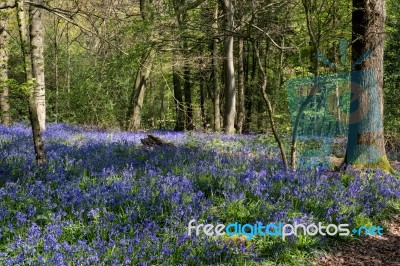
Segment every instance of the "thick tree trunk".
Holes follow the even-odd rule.
[[[26,14],[24,2],[23,0],[17,0],[17,14],[18,24],[24,61],[25,77],[27,84],[31,84],[33,78],[32,71],[32,67],[31,46],[29,41],[29,37],[27,27]],[[29,93],[29,109],[30,119],[33,135],[34,146],[36,157],[37,164],[41,164],[45,162],[45,155],[44,146],[41,134],[41,130],[38,116],[37,111],[35,99],[35,86],[31,85]]]
[[[32,73],[35,85],[34,91],[35,97],[35,102],[41,131],[44,131],[46,127],[46,112],[45,89],[44,62],[44,53],[43,30],[43,25],[42,20],[41,9],[34,7],[31,4],[29,10],[30,22],[30,26],[29,30],[30,34],[32,65]]]
[[[212,61],[213,75],[214,109],[214,131],[216,132],[220,132],[221,130],[221,123],[220,100],[220,92],[218,78],[218,43],[216,38],[213,38],[212,45]],[[215,8],[214,17],[214,21],[213,25],[214,33],[216,36],[218,33],[218,3]]]
[[[4,16],[0,21],[0,109],[1,123],[6,126],[9,126],[11,122],[10,109],[8,98],[9,96],[9,88],[7,83],[8,79],[8,67],[9,51],[8,47],[9,39],[9,34],[7,33],[8,19],[8,15],[4,14],[4,11],[1,11]]]
[[[234,41],[232,33],[234,30],[234,11],[233,0],[224,0],[225,5],[226,27],[226,36],[224,45],[225,75],[225,104],[224,125],[226,134],[235,134],[235,127],[234,127],[236,112],[236,94],[235,77],[234,62],[233,47]]]
[[[352,97],[350,107],[350,111],[348,141],[345,162],[363,167],[377,167],[387,171],[393,171],[389,163],[386,155],[383,128],[383,65],[384,43],[384,27],[386,15],[385,4],[385,0],[353,0],[352,26],[353,34],[352,52],[353,70],[351,78],[352,85],[351,87]],[[364,53],[370,53],[372,54],[363,61],[359,62]]]
[[[245,94],[244,73],[244,42],[243,38],[239,38],[238,60],[238,107],[237,128],[237,133],[241,134],[243,131],[244,124],[245,118]]]
[[[134,90],[132,98],[132,104],[129,123],[128,130],[132,131],[136,131],[140,129],[141,121],[141,113],[143,105],[146,87],[146,83],[150,75],[154,57],[155,55],[155,49],[151,48],[145,55],[141,63],[140,64],[139,69],[137,73]]]

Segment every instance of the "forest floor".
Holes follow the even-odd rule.
[[[188,133],[161,131],[145,133],[111,132],[86,129],[69,124],[49,124],[43,135],[46,147],[47,163],[36,166],[30,127],[24,124],[16,124],[11,127],[0,127],[0,265],[223,265],[307,265],[311,263],[326,265],[399,265],[400,227],[400,209],[400,176],[386,174],[382,171],[361,172],[349,167],[345,174],[328,170],[327,155],[323,156],[312,147],[313,143],[305,143],[299,150],[303,156],[296,171],[284,170],[278,150],[272,137],[261,135],[242,135],[228,136],[220,134]],[[327,224],[344,222],[355,228],[377,224],[384,228],[384,237],[359,238],[354,234],[345,242],[335,238],[319,236],[290,236],[284,240],[271,234],[267,237],[240,229],[242,236],[209,237],[205,234],[188,234],[188,226],[191,220],[213,224],[249,223],[258,222],[295,224]],[[337,159],[345,157],[345,142],[331,148]],[[400,161],[400,149],[387,150],[391,162]],[[393,165],[400,173],[400,166]]]
[[[396,216],[392,221],[385,222],[385,228],[388,228],[388,232],[381,236],[377,236],[365,237],[356,242],[350,243],[336,243],[339,245],[332,249],[331,253],[326,255],[319,260],[316,264],[321,266],[354,265],[396,265],[396,266],[400,265],[400,216]],[[395,161],[391,163],[391,166],[398,170],[400,165],[400,162]]]
[[[330,254],[324,256],[317,264],[322,266],[355,265],[382,265],[389,266],[400,265],[400,216],[396,216],[392,221],[387,222],[383,225],[388,228],[388,232],[384,232],[383,236],[375,236],[363,238],[356,242],[348,243],[338,243],[338,246],[334,248]]]

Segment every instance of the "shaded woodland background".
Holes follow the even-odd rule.
[[[269,130],[267,107],[260,89],[263,79],[256,55],[257,49],[267,78],[266,92],[270,98],[277,126],[281,133],[290,133],[290,122],[285,84],[287,80],[297,77],[338,73],[350,71],[350,43],[345,52],[349,55],[344,66],[341,62],[339,43],[341,39],[351,40],[351,2],[342,0],[262,1],[235,1],[233,13],[226,12],[226,5],[221,1],[123,1],[46,1],[42,14],[44,33],[44,48],[47,121],[80,124],[108,128],[115,128],[135,130],[157,128],[184,130],[200,129],[220,131],[226,123],[227,104],[232,96],[226,89],[227,61],[232,65],[235,81],[236,111],[231,118],[235,133],[264,132]],[[397,102],[399,102],[398,83],[397,51],[399,46],[399,4],[395,1],[388,1],[387,8],[385,63],[385,127],[387,132],[396,131],[399,125]],[[9,70],[8,75],[10,114],[13,121],[27,120],[28,106],[23,92],[24,74],[18,29],[13,10],[2,11],[2,18],[9,23],[3,30],[9,34]],[[335,70],[319,62],[315,55],[319,52],[341,67]],[[225,56],[227,41],[232,43],[232,59]]]

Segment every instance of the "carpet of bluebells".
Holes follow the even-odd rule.
[[[290,237],[284,241],[275,237],[256,237],[250,241],[232,237],[187,236],[188,221],[195,219],[200,222],[218,224],[262,222],[348,223],[354,225],[370,224],[398,210],[400,195],[400,183],[396,177],[379,171],[361,172],[350,170],[343,174],[317,168],[293,171],[284,171],[274,144],[269,137],[257,135],[236,136],[158,131],[151,133],[174,143],[177,147],[147,148],[140,144],[140,139],[146,137],[145,133],[101,132],[63,124],[52,124],[44,134],[45,146],[48,159],[46,165],[36,166],[34,159],[31,132],[27,125],[17,124],[9,128],[0,127],[0,265],[235,265],[250,265],[301,264],[317,254],[320,248],[340,239],[336,237]]]

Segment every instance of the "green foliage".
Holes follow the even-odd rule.
[[[385,35],[386,41],[385,53],[384,90],[384,98],[385,130],[390,131],[397,132],[400,127],[400,110],[397,105],[400,101],[400,90],[399,86],[400,80],[400,63],[398,59],[398,52],[400,48],[400,20],[398,16],[400,9],[399,1],[395,1],[388,1],[387,8],[387,18],[386,29],[388,33]]]

